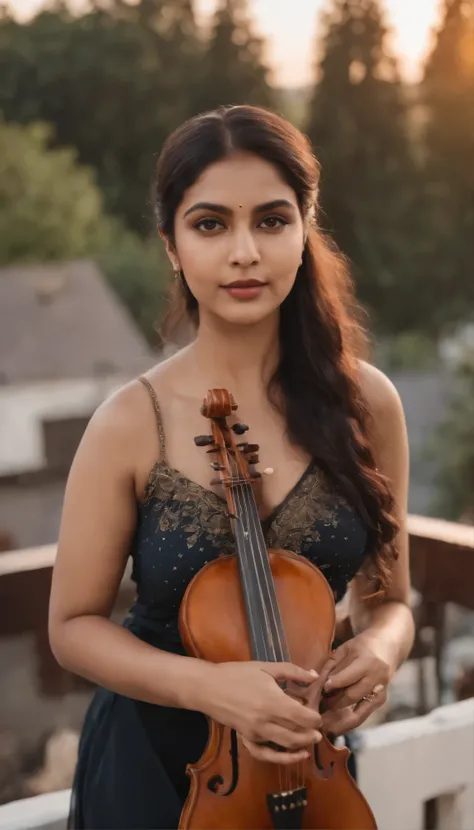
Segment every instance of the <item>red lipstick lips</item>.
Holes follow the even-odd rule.
[[[237,280],[222,287],[232,296],[237,299],[245,300],[252,299],[259,296],[266,284],[265,283],[255,279],[250,279],[246,280]]]

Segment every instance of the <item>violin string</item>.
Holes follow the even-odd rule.
[[[270,565],[260,520],[250,483],[245,483],[242,487],[247,515],[250,519],[255,538],[256,548],[259,555],[261,570],[263,574],[267,596],[269,600],[280,651],[279,660],[290,659],[289,650],[278,607]],[[294,767],[285,765],[286,790],[298,789],[300,776],[302,777],[301,762],[296,763],[296,786],[292,787],[292,775]],[[253,548],[251,533],[250,540],[254,561],[256,559]],[[261,588],[260,590],[263,607],[265,607],[265,602]],[[273,653],[277,656],[274,642],[272,637]],[[278,768],[281,772],[281,764]]]
[[[247,483],[239,485],[240,492],[238,496],[242,495],[245,514],[248,532],[248,541],[253,565],[256,576],[257,584],[261,606],[264,615],[271,653],[274,660],[283,659],[277,653],[275,642],[275,638],[272,629],[272,621],[279,640],[278,623],[272,598],[271,587],[268,580],[268,575],[266,572],[261,547],[253,518],[250,497],[252,494]],[[281,640],[278,644],[281,652],[282,648]],[[264,584],[262,588],[262,575]],[[260,522],[258,524],[261,530]]]
[[[237,491],[237,488],[234,488],[235,504],[236,509],[235,510],[236,515],[241,519],[242,514],[240,502],[240,495]],[[282,784],[281,765],[278,765],[279,791],[282,792]],[[244,582],[250,574],[247,570],[245,563],[243,568],[241,572],[244,576]],[[241,551],[243,551],[245,547],[244,542],[244,538],[241,541]],[[264,643],[265,651],[265,656],[268,660],[268,654],[266,648],[266,643]],[[247,582],[246,588],[247,592],[251,588]],[[242,523],[238,522],[238,527]],[[240,532],[242,529],[240,526]]]
[[[267,596],[280,650],[280,659],[289,659],[289,650],[279,614],[276,596],[271,589],[270,581],[272,577],[269,560],[262,529],[250,483],[233,474],[234,460],[226,447],[227,456],[232,473],[233,488],[237,510],[237,514],[241,520],[245,516],[248,536],[241,539],[241,546],[248,553],[249,548],[254,569],[261,606],[265,619],[265,625],[273,658],[276,662],[277,658],[274,638],[271,629],[271,624],[268,615],[268,608],[259,578],[259,570],[263,575]],[[294,789],[291,784],[293,766],[285,765],[286,792]],[[296,788],[300,787],[299,782],[302,762],[297,762],[296,767]],[[278,765],[280,790],[282,792],[281,771],[282,765]],[[267,661],[269,656],[265,642],[265,649]],[[254,539],[258,557],[254,551]],[[240,527],[241,533],[244,528]]]
[[[236,512],[242,520],[243,514],[241,503],[241,495],[239,486],[237,486],[233,488],[234,490],[235,498]],[[282,765],[278,763],[278,773],[279,793],[283,792],[284,786],[282,779]],[[268,654],[265,643],[265,648],[266,658],[268,661]],[[243,543],[242,547],[245,548],[246,547]],[[267,622],[267,631],[268,629],[268,620]]]
[[[241,506],[240,495],[236,487],[234,489],[234,495],[240,521],[237,528],[237,532],[240,536],[240,549],[244,554],[246,560],[248,555],[244,527],[242,521],[243,510]],[[257,611],[255,599],[255,586],[251,579],[251,569],[247,567],[247,561],[244,561],[241,573],[244,583],[244,588],[253,608]],[[268,651],[268,639],[263,638],[263,644],[265,653],[264,658],[267,661],[271,660]],[[250,624],[252,629],[258,623],[258,619],[250,619]],[[268,632],[268,620],[266,620],[266,626]],[[255,636],[254,641],[257,641]]]
[[[261,524],[256,505],[253,492],[251,488],[251,484],[247,483],[245,487],[246,500],[249,508],[249,513],[251,518],[257,541],[257,549],[260,554],[262,569],[264,576],[277,631],[280,651],[280,659],[291,661],[291,655],[279,609],[274,584],[269,558]],[[294,788],[298,789],[304,785],[304,768],[305,761],[301,760],[296,763],[296,783]],[[287,786],[287,790],[294,789],[291,785],[291,774],[294,768],[293,765],[284,770],[289,772],[290,781]]]
[[[273,618],[278,640],[278,646],[280,650],[280,659],[283,661],[290,659],[289,648],[282,622],[281,616],[278,605],[270,562],[265,541],[252,490],[250,483],[246,489],[246,494],[249,508],[249,512],[255,534],[257,550],[259,551],[261,563],[261,569],[264,576],[266,591],[271,607],[271,611]]]
[[[232,488],[235,499],[235,505],[237,509],[237,514],[240,520],[237,524],[237,532],[240,537],[240,545],[241,551],[245,553],[245,557],[248,558],[246,540],[243,522],[243,513],[239,490],[240,484],[233,484]],[[259,588],[257,575],[257,586],[253,585],[250,579],[250,568],[243,567],[240,571],[243,576],[245,589],[249,598],[256,611],[257,610],[254,598],[254,587]],[[239,481],[239,476],[234,475],[233,468],[236,466],[234,460],[226,448],[229,465],[231,472],[231,481]],[[264,640],[265,660],[269,662],[270,658],[267,647],[267,641]],[[265,619],[267,631],[269,631],[269,620]],[[251,627],[253,627],[255,620],[250,620]],[[265,614],[265,609],[263,604],[262,607]]]
[[[244,502],[245,506],[242,515],[245,513],[248,522],[249,534],[248,538],[252,557],[258,584],[258,573],[256,557],[253,550],[252,537],[249,519],[250,519],[250,512],[247,507],[245,496],[244,485],[237,485],[236,489],[236,500],[239,504],[241,510],[241,501],[240,496],[244,495]],[[291,788],[291,774],[287,766],[282,771],[282,765],[278,764],[278,770],[279,788],[280,792],[287,791]],[[271,637],[271,633],[265,604],[262,591],[259,585],[259,590],[262,608],[264,614],[266,619],[266,625],[268,633]],[[275,662],[277,657],[276,653],[273,638],[271,638],[270,645],[273,649],[273,655]],[[282,783],[282,773],[284,781]],[[241,489],[243,492],[239,493]]]

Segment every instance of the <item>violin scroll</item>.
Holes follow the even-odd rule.
[[[201,408],[201,414],[205,417],[212,420],[217,419],[224,419],[230,416],[232,412],[238,408],[232,395],[225,389],[214,389],[208,391]]]

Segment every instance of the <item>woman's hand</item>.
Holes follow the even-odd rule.
[[[309,757],[307,748],[321,740],[319,729],[322,720],[320,714],[285,692],[279,684],[284,683],[291,687],[308,688],[317,678],[316,672],[308,671],[288,663],[252,662],[213,664],[204,682],[204,687],[198,695],[205,700],[197,707],[219,723],[232,728],[241,736],[247,749],[257,760],[285,764],[289,764],[304,760]],[[269,746],[261,745],[271,742],[289,751],[283,752]]]
[[[359,726],[379,707],[387,700],[387,687],[396,669],[392,664],[382,639],[368,632],[363,632],[345,643],[334,651],[320,674],[328,676],[323,688],[325,693],[323,698],[325,709],[322,718],[322,725],[325,732],[340,735]]]

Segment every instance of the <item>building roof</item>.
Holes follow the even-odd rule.
[[[90,261],[74,261],[66,263],[41,265],[24,265],[0,269],[0,384],[10,384],[31,381],[80,378],[118,374],[135,376],[156,361],[146,341],[129,314],[94,263]]]

